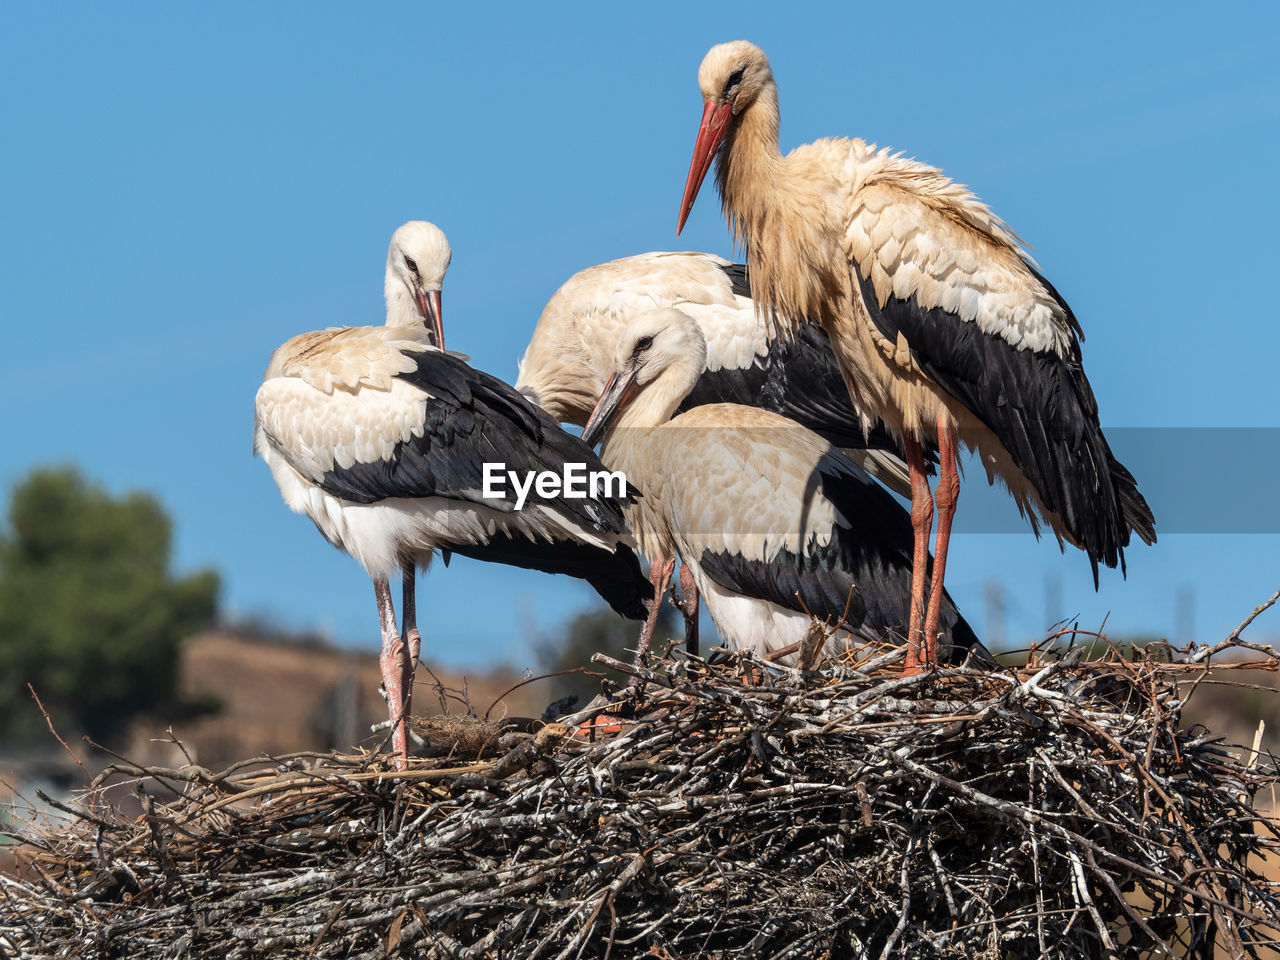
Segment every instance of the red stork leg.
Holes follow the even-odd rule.
[[[937,422],[939,458],[939,477],[935,494],[937,509],[937,531],[928,606],[924,625],[926,666],[936,666],[938,661],[938,644],[941,608],[944,594],[943,584],[951,531],[959,490],[954,429],[946,414],[940,411]]]
[[[382,639],[382,650],[380,660],[383,682],[392,729],[392,744],[396,757],[396,766],[399,771],[407,768],[407,707],[406,683],[411,675],[411,665],[408,648],[397,629],[389,582],[385,577],[374,580],[375,593],[381,625]]]
[[[690,568],[682,562],[679,576],[681,597],[678,606],[685,620],[685,645],[688,653],[696,656],[699,652],[698,619],[699,615],[699,593]]]
[[[924,625],[925,615],[925,583],[929,542],[934,506],[929,487],[922,448],[918,439],[907,434],[904,439],[912,491],[912,506],[911,517],[914,530],[914,546],[912,570],[912,587],[908,627],[907,655],[904,670],[907,675],[918,673],[930,666],[927,660]]]
[[[650,581],[653,587],[653,600],[641,633],[637,649],[636,664],[640,664],[648,650],[655,630],[661,606],[669,585],[675,564],[675,556],[665,557],[659,555],[654,557],[650,569]]]

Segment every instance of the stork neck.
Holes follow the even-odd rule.
[[[736,243],[745,243],[753,225],[763,220],[767,203],[782,172],[783,158],[778,146],[779,112],[776,86],[769,82],[750,106],[746,107],[735,119],[717,160],[716,178],[722,199],[722,206]]]
[[[657,427],[671,419],[675,412],[688,395],[696,382],[705,359],[705,352],[698,356],[682,357],[662,371],[655,379],[641,389],[622,412],[617,422],[619,429],[643,429]]]
[[[664,520],[663,476],[660,462],[663,449],[661,427],[615,429],[605,438],[600,451],[601,460],[609,469],[622,472],[630,485],[641,493],[639,500],[624,507],[628,527],[635,537],[640,552],[649,559],[676,551]]]
[[[757,311],[784,330],[790,330],[801,316],[826,325],[833,309],[832,291],[842,291],[847,284],[847,266],[842,255],[832,260],[831,251],[841,249],[830,241],[844,230],[840,224],[831,222],[833,206],[827,202],[833,185],[826,170],[792,154],[783,157],[777,146],[778,114],[775,88],[770,88],[741,115],[734,137],[722,153],[717,172],[725,215],[736,243],[741,245],[751,272],[751,288]]]
[[[409,327],[423,324],[424,318],[419,315],[417,301],[401,279],[388,270],[384,287],[386,304],[386,325],[390,327]]]

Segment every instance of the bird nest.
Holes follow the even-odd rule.
[[[637,680],[611,704],[521,732],[475,719],[436,720],[420,727],[441,755],[390,772],[384,756],[303,755],[242,763],[224,772],[114,764],[59,828],[32,829],[22,840],[17,876],[0,875],[0,956],[255,957],[266,955],[363,958],[829,957],[836,958],[1191,956],[1264,956],[1280,935],[1280,890],[1263,877],[1261,858],[1278,847],[1275,826],[1255,812],[1254,795],[1278,780],[1272,757],[1232,751],[1202,729],[1180,729],[1181,699],[1210,657],[1112,656],[1090,663],[1063,642],[1038,650],[1026,669],[988,672],[957,667],[905,678],[891,653],[868,662],[837,661],[800,671],[733,654],[720,661],[658,659],[642,669],[608,660]],[[124,777],[141,788],[143,814],[127,819],[96,798],[103,783]],[[1276,656],[1253,647],[1252,665],[1276,669]]]

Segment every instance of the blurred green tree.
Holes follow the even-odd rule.
[[[0,534],[0,739],[21,741],[48,735],[46,726],[26,687],[31,683],[65,736],[71,728],[108,742],[134,714],[176,703],[175,677],[179,644],[186,636],[210,624],[215,616],[219,577],[210,569],[176,580],[169,571],[172,523],[157,499],[139,491],[115,498],[71,468],[41,468],[34,471],[13,490],[7,530]]]

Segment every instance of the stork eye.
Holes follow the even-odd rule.
[[[635,352],[638,353],[648,349],[652,346],[653,340],[653,336],[645,336],[636,341]]]
[[[740,84],[743,78],[744,72],[744,68],[739,68],[730,75],[724,87],[724,95],[727,96],[733,88]]]
[[[405,256],[405,262],[411,272],[416,276],[419,274],[418,267],[416,263],[411,257]]]

